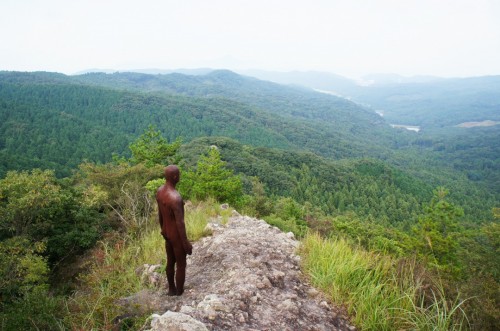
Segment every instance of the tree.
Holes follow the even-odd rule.
[[[445,188],[439,187],[434,191],[434,195],[423,216],[419,218],[418,223],[413,230],[417,239],[417,245],[420,254],[430,259],[430,263],[439,269],[451,272],[455,274],[459,271],[457,252],[458,244],[457,237],[459,233],[458,218],[463,216],[463,210],[457,207],[445,200],[448,192]]]
[[[41,242],[33,244],[27,239],[23,237],[15,237],[0,242],[0,298],[4,301],[9,301],[18,296],[26,294],[38,289],[48,289],[48,280],[49,270],[46,259],[41,256],[45,249],[45,245]]]
[[[129,147],[132,153],[132,161],[135,163],[139,163],[144,162],[148,168],[157,164],[166,165],[180,162],[179,158],[174,158],[181,144],[181,140],[178,137],[174,142],[169,144],[167,140],[162,136],[160,131],[156,131],[154,126],[150,125],[146,131],[134,142]]]
[[[0,180],[0,240],[15,237],[23,237],[32,243],[45,242],[46,246],[44,253],[51,263],[72,254],[78,254],[84,249],[92,246],[99,237],[101,230],[100,220],[102,216],[93,206],[87,206],[88,202],[85,198],[83,192],[68,186],[68,181],[57,181],[53,171],[35,169],[30,172],[24,172],[10,171],[4,179]]]
[[[187,186],[191,185],[191,189],[187,189],[194,198],[202,200],[211,197],[220,202],[226,202],[237,205],[242,196],[242,183],[240,177],[233,174],[232,170],[226,168],[226,164],[221,158],[219,150],[215,147],[211,147],[206,155],[201,156],[197,164],[196,172],[192,173],[186,173],[183,180],[179,183],[185,182],[181,186],[181,191],[185,190]]]
[[[22,172],[12,171],[8,172],[5,178],[0,181],[0,237],[7,237],[25,235],[39,237],[49,231],[51,226],[50,221],[51,217],[55,214],[63,198],[60,187],[56,182],[54,171],[35,169],[30,172]]]
[[[272,210],[272,206],[267,196],[265,191],[264,186],[257,177],[252,177],[252,194],[248,203],[248,207],[255,213],[255,217],[259,218],[270,214]]]

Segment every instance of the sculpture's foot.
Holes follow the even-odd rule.
[[[179,296],[183,294],[184,290],[185,289],[177,289],[177,291],[176,295]]]
[[[173,296],[178,295],[177,292],[178,291],[174,288],[175,289],[169,289],[169,290],[167,294],[169,296]]]

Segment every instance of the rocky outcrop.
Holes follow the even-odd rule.
[[[154,314],[152,317],[151,326],[151,330],[155,330],[182,331],[209,331],[204,324],[190,316],[182,313],[168,311],[160,316],[161,315]]]
[[[154,315],[150,330],[171,330],[164,325],[169,325],[171,319],[189,320],[188,316],[201,323],[209,330],[355,330],[338,308],[332,306],[323,298],[322,294],[307,284],[304,276],[300,270],[300,258],[296,253],[299,242],[295,240],[292,233],[286,234],[260,220],[235,214],[225,226],[213,221],[210,225],[214,234],[194,243],[193,254],[188,260],[185,293],[179,297],[166,296],[164,273],[160,274],[157,266],[146,266],[137,271],[143,280],[157,287],[148,291],[149,298],[148,305],[157,313],[171,312],[165,316]],[[199,330],[184,328],[181,322],[174,330]],[[137,299],[130,297],[127,302],[137,303]],[[143,290],[140,301],[145,301]],[[195,323],[193,327],[200,327]]]

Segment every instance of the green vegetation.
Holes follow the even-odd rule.
[[[96,241],[107,229],[107,224],[103,220],[103,215],[98,212],[92,202],[85,198],[85,191],[81,188],[70,185],[69,181],[61,181],[56,179],[52,171],[35,170],[28,172],[22,172],[10,171],[4,179],[0,180],[0,238],[5,245],[1,253],[13,258],[12,265],[6,260],[4,272],[11,273],[16,276],[2,278],[6,280],[1,289],[9,288],[9,295],[14,297],[25,291],[10,283],[36,283],[46,275],[47,262],[53,265],[61,262],[69,256],[74,256],[93,246]],[[16,273],[13,264],[17,260],[21,269]],[[19,247],[13,251],[9,252],[13,247]]]
[[[165,160],[157,153],[148,153],[139,163],[135,155],[129,160],[122,158],[103,165],[84,163],[73,177],[62,180],[55,179],[53,171],[10,172],[0,182],[1,239],[0,244],[0,275],[2,280],[0,290],[1,300],[0,323],[5,330],[54,329],[109,329],[120,312],[115,300],[139,291],[143,286],[135,273],[136,267],[146,263],[164,263],[163,239],[159,234],[156,207],[154,196],[147,186],[162,174],[164,168],[155,163]],[[206,229],[207,220],[218,215],[227,220],[227,214],[221,211],[212,190],[207,186],[207,192],[198,187],[196,191],[210,202],[196,203],[187,208],[186,223],[188,238],[193,241],[210,234]],[[203,178],[209,182],[221,180],[220,176],[229,174],[215,149],[198,163],[215,169]],[[59,280],[71,263],[84,258],[87,264],[76,285],[61,284]],[[156,141],[168,145],[158,132],[150,127],[130,148],[135,149],[142,144],[147,137],[156,137]],[[132,329],[140,327],[144,319],[136,316],[130,321]],[[164,154],[178,160],[175,150]],[[240,185],[237,198],[242,196]],[[219,189],[224,190],[224,180]]]
[[[182,176],[178,190],[195,205],[188,210],[188,231],[191,241],[205,235],[206,215],[220,215],[227,222],[227,212],[215,209],[215,202],[228,202],[243,212],[260,217],[285,231],[292,231],[307,244],[323,246],[320,266],[304,265],[329,293],[335,290],[363,328],[370,329],[378,322],[386,328],[471,328],[475,330],[493,330],[499,328],[498,291],[500,282],[499,227],[499,162],[498,129],[484,128],[465,131],[451,128],[414,134],[390,129],[380,117],[346,100],[309,91],[262,82],[223,71],[204,76],[120,74],[107,75],[93,74],[74,77],[48,73],[0,73],[0,322],[4,329],[108,329],[118,313],[113,300],[136,292],[141,286],[132,271],[139,264],[160,261],[158,241],[154,194],[163,181],[163,167],[172,161],[180,165]],[[93,260],[84,270],[71,268],[75,262]],[[346,274],[337,271],[337,280],[330,271],[344,265]],[[462,320],[462,308],[470,321]],[[337,259],[336,254],[345,255],[346,260]],[[130,323],[142,324],[140,318]],[[21,320],[28,314],[32,320]]]
[[[145,133],[144,133],[134,142],[129,147],[132,153],[132,161],[135,163],[139,163],[144,162],[146,166],[160,165],[165,164],[176,164],[181,160],[172,158],[174,156],[181,145],[180,139],[177,139],[173,144],[168,144],[167,140],[163,138],[160,131],[156,131],[154,127],[150,125]]]
[[[148,222],[141,231],[139,236],[132,236],[125,234],[117,234],[102,241],[91,252],[90,263],[88,270],[82,278],[81,283],[77,291],[67,299],[67,309],[64,324],[71,329],[94,330],[103,330],[112,328],[114,319],[121,314],[120,307],[115,304],[118,299],[134,294],[144,288],[140,278],[136,274],[135,270],[144,264],[157,264],[166,265],[163,237],[159,234],[157,219],[152,214]],[[217,217],[217,206],[212,202],[196,204],[187,209],[185,218],[187,234],[190,240],[197,240],[203,236],[208,235],[204,230],[210,217]],[[142,316],[135,316],[129,321],[131,330],[139,329],[151,312],[144,312]]]
[[[435,284],[424,284],[424,275],[418,275],[416,261],[402,260],[397,261],[386,256],[377,255],[358,248],[354,248],[344,240],[338,239],[324,239],[316,234],[308,234],[302,242],[301,253],[305,270],[310,276],[312,283],[322,289],[334,303],[347,306],[348,311],[354,318],[355,324],[363,330],[396,330],[400,329],[429,330],[462,330],[468,328],[468,323],[462,307],[463,302],[448,303],[441,292],[432,291],[432,296],[429,301],[423,292],[424,286],[435,286]]]
[[[233,172],[225,167],[225,162],[221,160],[220,153],[217,148],[211,147],[206,155],[202,155],[197,163],[196,170],[191,172],[185,172],[183,176],[183,182],[180,184],[179,189],[187,199],[204,200],[212,198],[218,201],[225,201],[237,206],[242,195],[242,184],[240,178],[234,175]]]
[[[377,85],[352,89],[345,94],[360,102],[367,103],[376,109],[381,110],[391,123],[422,126],[424,130],[432,128],[439,128],[457,125],[464,122],[490,120],[496,121],[500,120],[498,109],[500,98],[498,91],[500,76],[447,79],[437,79],[433,81],[418,83],[406,83]]]

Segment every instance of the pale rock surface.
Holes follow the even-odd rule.
[[[160,287],[166,280],[164,276],[160,270],[161,265],[158,264],[154,265],[144,264],[143,266],[136,269],[135,272],[141,279],[141,282],[145,285],[149,285],[155,287]]]
[[[148,290],[149,296],[149,307],[153,306],[151,311],[161,314],[167,311],[171,313],[177,312],[191,317],[203,324],[209,330],[356,330],[349,322],[343,311],[331,305],[321,293],[308,285],[300,269],[300,258],[295,254],[299,244],[290,233],[286,234],[262,221],[235,213],[226,225],[212,224],[213,235],[202,239],[193,245],[193,255],[188,257],[185,291],[181,297],[167,296],[164,269],[161,275],[162,280],[157,280],[158,267],[144,266],[139,273],[141,278],[157,288]],[[152,325],[152,330],[172,330],[168,328],[156,328]],[[141,302],[144,302],[144,294],[141,290]],[[128,298],[129,302],[138,303],[132,298]],[[151,271],[154,276],[149,276],[147,270]]]
[[[178,313],[169,311],[160,316],[155,314],[152,318],[151,327],[150,331],[162,331],[166,330],[171,331],[208,331],[204,324],[190,316],[183,313]]]

